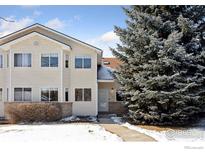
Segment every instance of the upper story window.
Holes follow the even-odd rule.
[[[9,66],[9,54],[7,54],[7,69]]]
[[[0,55],[0,68],[3,68],[3,55]]]
[[[69,56],[67,55],[65,55],[65,68],[68,68],[69,66]]]
[[[2,101],[2,94],[3,96],[2,91],[3,91],[1,87],[0,89],[0,101]]]
[[[54,53],[49,53],[51,54],[41,54],[41,67],[58,67],[58,54]]]
[[[14,56],[14,67],[31,67],[31,54],[29,53],[23,54],[25,53],[15,53]]]
[[[75,68],[87,68],[85,69],[90,68],[91,68],[91,58],[89,57],[76,57],[75,60]]]

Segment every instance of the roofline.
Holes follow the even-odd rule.
[[[98,79],[97,82],[115,82],[115,80],[113,79]]]
[[[9,43],[24,37],[32,34],[32,33],[36,33],[45,37],[47,37],[47,38],[57,42],[64,45],[69,46],[70,49],[72,49],[71,46],[62,42],[52,38],[48,36],[43,34],[36,31],[32,31],[34,32],[31,32],[22,36],[16,38],[11,40],[8,42],[1,44],[0,46],[5,46],[3,45],[9,44]]]
[[[41,24],[37,23],[31,25],[27,27],[26,27],[14,32],[4,36],[0,38],[0,40],[10,36],[15,35],[15,34],[30,28],[35,26],[39,26],[46,29],[56,33],[65,37],[81,43],[92,48],[94,48],[99,51],[100,51],[101,56],[103,51],[103,50],[92,45],[87,43],[75,38],[63,33],[53,29],[45,26]]]

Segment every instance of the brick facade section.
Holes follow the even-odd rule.
[[[121,115],[127,113],[128,109],[122,104],[124,103],[117,101],[119,102],[109,102],[109,113],[114,114]]]

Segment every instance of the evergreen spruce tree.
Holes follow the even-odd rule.
[[[123,62],[119,70],[115,72],[115,76],[121,85],[126,99],[125,103],[127,104],[129,110],[128,117],[133,123],[138,124],[167,125],[185,125],[195,121],[200,113],[204,111],[205,105],[205,6],[132,6],[128,8],[123,8],[128,18],[126,21],[126,28],[115,27],[115,33],[119,36],[121,43],[117,45],[117,49],[112,49],[113,55]]]

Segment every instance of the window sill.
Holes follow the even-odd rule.
[[[93,101],[75,101],[73,102],[80,103],[89,103]]]
[[[76,70],[92,70],[92,68],[73,68]]]

